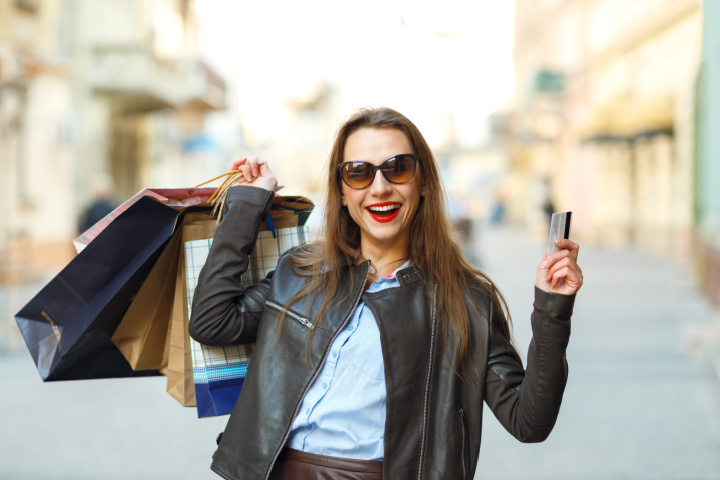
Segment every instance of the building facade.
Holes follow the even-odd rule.
[[[716,312],[716,332],[720,332],[720,33],[717,28],[720,23],[720,3],[706,0],[705,5],[703,40],[703,64],[699,81],[699,93],[697,102],[699,126],[698,131],[696,176],[696,215],[697,221],[695,250],[696,254],[695,270],[698,283],[714,305]],[[716,365],[720,373],[720,337],[715,346]]]
[[[0,231],[0,282],[15,283],[38,277],[67,263],[74,254],[71,241],[77,234],[83,210],[93,199],[93,187],[99,179],[110,179],[113,201],[117,204],[146,186],[192,186],[217,170],[190,147],[193,140],[202,137],[204,118],[208,113],[225,107],[225,82],[199,58],[200,35],[194,0],[0,0],[0,188],[4,210]]]
[[[513,168],[509,185],[512,217],[534,225],[544,220],[538,204],[548,197],[556,210],[574,210],[573,232],[581,240],[606,245],[632,244],[687,265],[692,261],[694,230],[693,203],[697,81],[702,61],[703,10],[701,0],[659,0],[626,2],[621,0],[516,0],[516,88],[511,161]]]

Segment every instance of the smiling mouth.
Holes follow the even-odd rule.
[[[402,204],[396,203],[390,203],[392,204],[381,205],[377,205],[366,207],[366,209],[373,219],[379,222],[386,222],[390,221],[395,218],[398,214]]]

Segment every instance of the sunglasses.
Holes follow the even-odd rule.
[[[418,155],[414,154],[400,154],[389,158],[377,166],[365,161],[357,161],[343,162],[338,167],[338,172],[344,183],[349,187],[353,189],[363,189],[371,185],[374,180],[377,170],[381,171],[384,178],[389,182],[395,184],[402,184],[407,182],[412,179],[416,170]]]

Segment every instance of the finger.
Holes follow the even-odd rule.
[[[555,244],[560,248],[568,251],[573,258],[576,260],[579,252],[579,244],[568,239],[558,238],[560,239],[555,239]]]
[[[539,269],[546,269],[549,263],[548,258],[549,260],[549,250],[546,250],[542,259],[539,265]]]
[[[574,278],[582,278],[582,271],[576,261],[571,257],[567,257],[554,265],[553,268],[548,271],[548,275],[545,278],[549,280],[550,276],[555,274],[555,273],[563,268],[568,268]]]
[[[555,272],[552,277],[550,284],[552,288],[556,288],[560,282],[566,280],[571,270],[567,267],[563,267]]]
[[[556,278],[559,285],[559,280],[564,280],[564,288],[571,290],[569,293],[575,293],[579,290],[583,283],[583,275],[582,271],[576,263],[571,261],[570,264],[554,272],[553,281],[550,283],[555,283]]]
[[[246,182],[251,182],[255,179],[254,178],[252,174],[252,168],[251,161],[250,159],[246,159],[246,161],[240,165],[238,169],[243,173],[243,176]]]
[[[570,258],[566,257],[556,262],[551,266],[548,269],[546,273],[546,279],[550,279],[556,272],[563,268],[570,267]]]
[[[234,171],[239,170],[241,165],[245,163],[248,157],[244,157],[236,160],[231,164],[230,171]]]
[[[261,159],[260,159],[258,164],[259,174],[262,176],[272,176],[272,173],[269,168],[266,162]]]
[[[552,267],[556,263],[564,258],[566,258],[570,255],[569,251],[563,249],[556,252],[548,256],[546,253],[546,257],[541,265],[542,268],[546,268],[548,269]]]
[[[257,157],[248,157],[247,164],[248,164],[250,173],[252,180],[256,179],[260,175],[259,166],[260,165],[265,163],[261,158]]]
[[[564,294],[572,294],[576,293],[581,287],[583,283],[583,279],[582,276],[578,276],[572,269],[568,269],[565,271],[559,271],[557,274],[558,277],[556,285],[562,289]]]

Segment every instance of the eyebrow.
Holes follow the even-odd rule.
[[[393,155],[383,160],[381,163],[383,163],[386,161],[401,155],[418,155],[414,153],[399,153],[394,155]],[[373,163],[368,160],[350,160],[342,162],[341,163],[353,162],[356,162]]]

